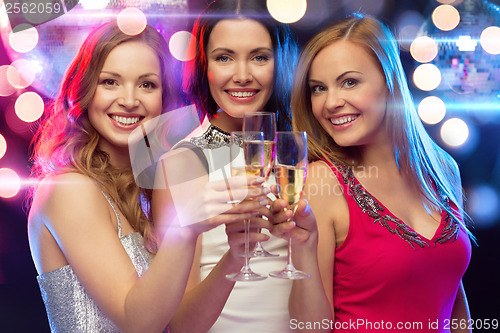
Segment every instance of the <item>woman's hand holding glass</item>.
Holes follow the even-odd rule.
[[[275,175],[279,197],[287,202],[289,206],[294,206],[293,212],[295,213],[299,206],[295,205],[299,202],[303,190],[306,177],[307,163],[307,138],[305,132],[277,132],[277,138],[275,164]],[[309,277],[309,274],[298,270],[293,266],[292,261],[291,232],[288,232],[288,261],[286,267],[281,271],[274,271],[269,274],[273,277],[287,279],[301,279]]]
[[[259,111],[259,112],[248,113],[244,115],[243,122],[243,132],[257,131],[262,132],[264,143],[264,165],[263,174],[267,182],[274,166],[274,155],[276,139],[276,114],[272,112],[263,112]],[[264,249],[260,241],[257,241],[250,254],[251,257],[269,257],[280,256],[277,254],[273,254]]]
[[[234,177],[245,175],[260,176],[264,176],[265,158],[265,153],[263,136],[263,132],[244,131],[246,132],[231,132],[230,153],[231,176]],[[226,278],[233,281],[257,281],[267,278],[267,276],[258,274],[252,271],[249,264],[250,256],[250,231],[251,219],[245,219],[243,223],[244,231],[245,263],[239,272],[226,275]],[[248,192],[255,191],[255,186],[247,186]],[[266,203],[267,198],[261,198],[260,203]],[[245,203],[246,199],[238,203],[238,205]],[[233,200],[232,203],[234,203],[238,200]]]

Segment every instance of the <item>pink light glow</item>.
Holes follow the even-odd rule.
[[[44,103],[41,97],[37,93],[33,92],[26,92],[19,96],[15,104],[15,110],[18,117],[25,122],[33,122],[37,120],[42,116],[44,109]]]
[[[10,198],[15,196],[19,192],[21,185],[20,177],[18,175],[14,170],[7,168],[2,168],[0,171],[0,197],[6,198]]]
[[[0,159],[5,155],[7,148],[7,143],[4,137],[0,134]]]

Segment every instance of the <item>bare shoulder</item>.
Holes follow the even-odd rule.
[[[320,238],[327,239],[327,243],[326,247],[338,245],[344,240],[347,234],[349,225],[349,211],[346,199],[344,195],[342,187],[337,177],[328,164],[323,161],[315,161],[309,165],[304,196],[309,202],[312,209],[317,219],[318,227],[320,231]]]
[[[328,164],[323,161],[316,161],[309,164],[307,174],[306,187],[304,192],[309,196],[326,198],[329,200],[334,200],[343,199],[343,193],[339,182],[336,176]]]
[[[65,215],[71,211],[76,214],[80,211],[86,211],[88,210],[97,211],[101,208],[106,207],[104,198],[96,182],[87,176],[77,173],[65,173],[47,177],[39,184],[34,197],[31,211],[30,212],[30,221],[35,221],[39,218],[43,218],[46,221],[54,221],[53,217],[61,215]]]

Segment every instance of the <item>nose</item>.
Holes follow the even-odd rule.
[[[233,81],[239,83],[247,83],[252,81],[253,79],[249,65],[246,61],[241,61],[236,64],[236,66],[235,71],[233,77]]]
[[[117,102],[121,106],[128,109],[133,109],[139,106],[140,102],[137,97],[136,94],[134,87],[124,87],[122,93]]]
[[[345,105],[345,100],[340,92],[339,92],[334,89],[329,89],[327,95],[325,103],[325,108],[328,110],[334,110]]]

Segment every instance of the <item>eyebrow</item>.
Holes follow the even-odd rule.
[[[361,72],[357,71],[347,71],[339,75],[336,79],[336,81],[338,81],[343,77],[349,74],[353,73],[362,74]],[[311,79],[307,80],[311,83],[323,83],[322,81]]]
[[[231,54],[235,54],[235,51],[227,48],[216,48],[209,53],[212,54],[216,52],[225,52]],[[253,53],[257,53],[263,51],[271,52],[272,54],[273,50],[272,49],[265,47],[258,47],[260,48],[256,48],[250,51],[251,55]]]
[[[154,73],[146,73],[139,76],[139,79],[145,78],[146,77],[155,76],[159,78],[161,77],[158,74]],[[113,72],[105,71],[101,71],[101,74],[105,74],[110,75],[114,77],[121,77],[121,75],[117,73]]]

